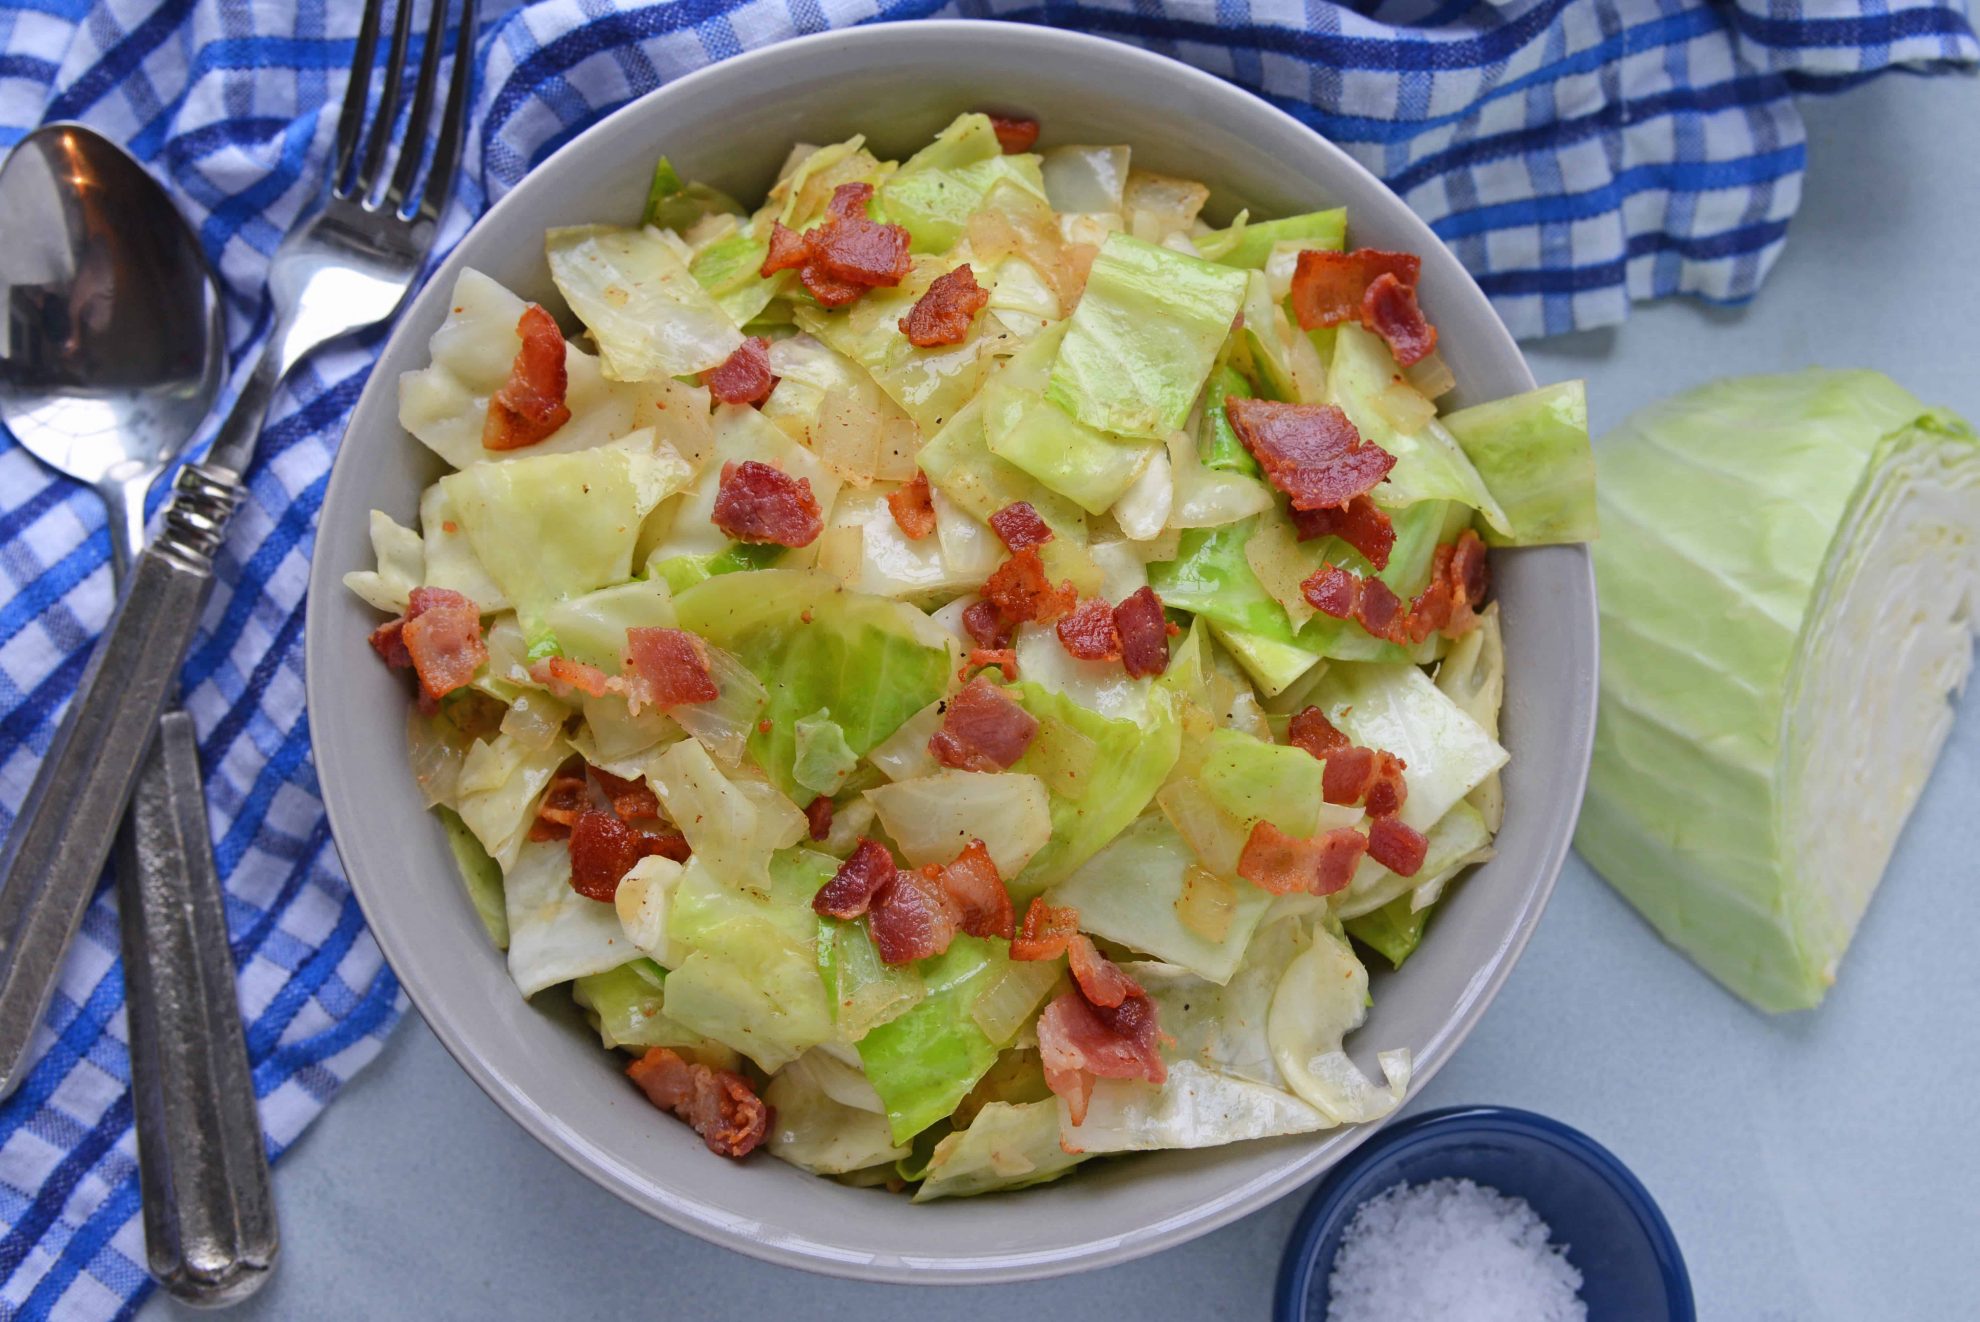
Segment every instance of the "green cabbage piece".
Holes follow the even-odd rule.
[[[1205,383],[1241,305],[1247,284],[1245,274],[1116,233],[1102,245],[1053,366],[1046,397],[1090,428],[1127,436],[1159,438],[1183,426]]]
[[[1343,207],[1267,221],[1238,224],[1196,239],[1198,250],[1211,259],[1232,267],[1263,270],[1278,242],[1293,242],[1306,249],[1339,251],[1345,246],[1346,212]]]
[[[775,1117],[767,1139],[768,1150],[780,1159],[816,1174],[837,1175],[892,1163],[908,1154],[908,1149],[893,1142],[876,1096],[855,1069],[821,1050],[814,1050],[777,1073],[763,1094]]]
[[[933,485],[970,516],[983,522],[1000,509],[1019,501],[1030,503],[1055,533],[1055,539],[1040,550],[1042,555],[1064,539],[1084,545],[1087,539],[1084,514],[1077,505],[1042,485],[1024,470],[991,452],[988,446],[985,399],[981,393],[955,414],[916,454],[917,463]]]
[[[1092,514],[1106,512],[1134,481],[1156,448],[1152,442],[1116,437],[1083,424],[1044,395],[1054,360],[1073,323],[1062,320],[1043,329],[989,381],[981,394],[987,449]]]
[[[1593,545],[1602,619],[1601,703],[1590,780],[1575,843],[1585,857],[1671,941],[1737,994],[1770,1012],[1809,1007],[1823,999],[1954,718],[1949,702],[1971,666],[1974,593],[1980,582],[1980,442],[1970,427],[1875,372],[1811,371],[1719,381],[1638,413],[1596,447],[1602,539]]]
[[[826,708],[854,756],[863,756],[911,716],[944,695],[952,673],[948,636],[917,609],[888,599],[849,592],[824,574],[775,569],[713,578],[682,592],[674,601],[679,624],[736,656],[764,685],[769,694],[763,717],[771,728],[751,734],[749,751],[779,789],[801,803],[813,796],[795,778],[798,720]]]
[[[895,1141],[902,1144],[951,1113],[995,1061],[999,1050],[969,1014],[976,998],[1008,964],[1008,945],[1004,941],[958,935],[944,953],[915,963],[926,994],[907,1011],[871,1029],[855,1044],[870,1082],[883,1101]]]
[[[705,184],[685,182],[665,155],[657,159],[642,217],[642,224],[683,233],[709,215],[745,215],[744,210],[733,198]]]
[[[442,822],[465,889],[477,915],[497,949],[507,949],[509,937],[501,868],[457,814],[447,807],[435,807],[435,811]]]
[[[819,970],[841,1041],[856,1043],[875,1027],[906,1012],[921,1000],[927,991],[913,965],[888,965],[882,962],[865,922],[820,918],[817,942]]]
[[[735,326],[746,326],[757,318],[788,282],[783,271],[766,278],[759,273],[769,248],[744,228],[712,242],[693,256],[688,269]]]
[[[545,624],[554,637],[560,654],[569,659],[594,666],[610,674],[617,674],[623,666],[628,629],[639,627],[673,627],[676,622],[670,591],[662,578],[632,580],[557,603],[545,613]]]
[[[613,906],[583,897],[571,887],[571,858],[565,841],[524,842],[504,876],[504,899],[509,938],[507,953],[510,975],[526,999],[549,987],[617,967],[638,952],[626,935]]]
[[[1415,432],[1402,432],[1375,403],[1377,396],[1394,385],[1398,368],[1385,343],[1356,324],[1339,326],[1328,370],[1325,402],[1343,409],[1362,437],[1389,452],[1397,461],[1374,494],[1380,504],[1398,506],[1433,500],[1456,501],[1478,511],[1493,529],[1505,536],[1512,533],[1505,514],[1473,464],[1443,424],[1432,418]]]
[[[1527,546],[1592,541],[1597,535],[1594,459],[1589,439],[1584,384],[1578,379],[1446,414],[1442,422],[1465,452],[1503,510],[1512,530],[1508,536],[1487,528],[1487,540],[1496,545]]]
[[[771,1072],[834,1035],[831,1009],[817,974],[817,919],[810,906],[817,890],[837,872],[838,859],[812,850],[792,847],[770,856],[766,895],[755,895],[730,886],[692,860],[674,889],[668,909],[667,938],[672,947],[689,953],[665,980],[666,1011],[677,1023],[740,1052]]]
[[[1322,800],[1323,763],[1300,748],[1266,742],[1234,729],[1218,729],[1209,734],[1198,774],[1199,783],[1213,803],[1239,821],[1266,820],[1288,834],[1304,838],[1316,834]]]
[[[1014,900],[1020,904],[1067,878],[1140,815],[1172,769],[1180,753],[1181,727],[1169,692],[1152,688],[1149,697],[1150,720],[1145,724],[1099,715],[1066,696],[1024,681],[1006,689],[1040,724],[1035,738],[1011,770],[1039,776],[1049,791],[1052,837],[1017,876],[1006,880]]]
[[[984,1106],[967,1128],[942,1137],[922,1173],[923,1183],[913,1197],[916,1203],[1028,1187],[1058,1179],[1087,1158],[1081,1153],[1066,1153],[1060,1145],[1059,1102],[1056,1098],[1020,1103],[993,1102]]]
[[[691,375],[721,364],[743,341],[735,325],[664,238],[651,231],[603,226],[581,226],[547,230],[544,243],[552,277],[567,303],[596,338],[607,378],[628,381]]]
[[[1405,663],[1342,663],[1330,667],[1310,698],[1354,743],[1393,752],[1407,763],[1408,794],[1400,816],[1406,824],[1428,832],[1474,788],[1507,762],[1508,752],[1416,666]]]
[[[932,435],[975,397],[995,363],[988,350],[994,340],[985,340],[988,318],[976,317],[965,340],[956,345],[917,349],[901,332],[899,324],[945,265],[936,259],[922,258],[916,272],[898,287],[870,289],[848,308],[830,312],[813,304],[800,304],[793,313],[800,328],[867,370],[878,385],[912,418],[924,435]]]
[[[968,219],[995,185],[1007,181],[1044,201],[1046,196],[1037,156],[1028,154],[1005,157],[987,115],[969,112],[955,119],[932,143],[908,159],[880,189],[879,200],[888,220],[909,230],[914,252],[944,253],[961,239]]]
[[[605,1048],[637,1050],[658,1046],[687,1050],[704,1063],[734,1065],[735,1053],[674,1021],[664,1010],[666,971],[651,959],[637,958],[609,971],[574,979],[572,986],[573,999],[591,1015]]]
[[[796,784],[817,794],[836,794],[857,764],[860,756],[847,743],[844,731],[831,717],[829,709],[821,709],[795,721],[792,777]]]
[[[1239,473],[1255,478],[1261,475],[1255,458],[1244,445],[1229,422],[1225,404],[1230,397],[1253,398],[1256,392],[1244,375],[1226,363],[1214,373],[1205,398],[1200,440],[1200,459],[1204,468]]]

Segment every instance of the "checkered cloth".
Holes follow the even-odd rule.
[[[800,33],[870,21],[954,14],[1056,24],[1139,43],[1235,79],[1348,148],[1434,223],[1522,336],[1620,321],[1630,299],[1681,293],[1730,302],[1751,296],[1782,244],[1806,159],[1793,92],[1837,90],[1894,65],[1922,71],[1973,62],[1979,52],[1961,0],[1361,0],[1113,0],[1035,5],[1014,0],[546,0],[488,15],[479,46],[481,111],[448,236],[601,113],[687,70]],[[344,1081],[373,1056],[404,1005],[338,869],[318,799],[303,708],[301,621],[311,530],[342,424],[368,374],[370,345],[317,354],[275,402],[203,628],[184,669],[186,699],[201,734],[210,810],[269,1147],[278,1158]],[[265,335],[264,263],[320,181],[360,6],[350,0],[31,0],[0,11],[0,145],[47,119],[80,118],[128,145],[175,191],[224,279],[236,363]],[[90,908],[23,1087],[0,1111],[0,1318],[125,1316],[146,1296],[115,918],[107,892]],[[0,450],[0,830],[10,825],[110,606],[105,521],[92,495],[52,476],[7,438]]]

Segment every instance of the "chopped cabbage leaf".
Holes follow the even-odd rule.
[[[875,1108],[849,1104],[840,1098],[844,1091],[833,1073],[841,1070],[858,1080],[857,1072],[816,1048],[775,1074],[763,1096],[773,1111],[774,1121],[767,1139],[768,1150],[776,1157],[815,1174],[842,1174],[907,1157],[909,1148],[893,1143],[885,1115]]]
[[[726,775],[699,740],[684,739],[668,746],[651,764],[651,780],[665,810],[686,837],[697,862],[710,873],[738,889],[761,892],[766,864],[773,854],[796,843],[805,833],[805,820],[799,810],[771,785]]]
[[[506,611],[514,604],[484,569],[454,512],[444,481],[427,486],[420,501],[420,520],[424,562],[424,585],[458,592],[472,600],[483,613]]]
[[[1043,329],[988,382],[982,394],[986,443],[990,451],[1093,514],[1103,513],[1128,490],[1158,447],[1151,442],[1120,438],[1086,425],[1045,396],[1055,359],[1074,322],[1065,320]]]
[[[915,964],[925,989],[924,997],[904,1013],[874,1027],[856,1045],[870,1082],[885,1104],[893,1138],[903,1143],[951,1113],[995,1060],[999,1049],[969,1014],[976,998],[1009,964],[1006,942],[958,935],[944,953]]]
[[[1509,535],[1487,528],[1487,539],[1494,545],[1528,546],[1589,541],[1597,536],[1594,459],[1589,440],[1584,384],[1577,380],[1474,406],[1446,415],[1443,422],[1477,470],[1510,523]]]
[[[664,581],[656,578],[635,580],[590,592],[555,604],[545,612],[544,621],[563,657],[599,668],[609,674],[617,674],[624,665],[628,629],[642,627],[664,628],[676,625],[671,596]]]
[[[1495,601],[1480,613],[1478,627],[1455,641],[1440,664],[1435,677],[1436,686],[1481,726],[1493,739],[1498,739],[1500,709],[1503,702],[1505,657],[1498,605]],[[1467,801],[1479,810],[1489,830],[1496,833],[1502,823],[1504,806],[1500,772],[1495,772],[1467,795]]]
[[[551,275],[561,294],[597,340],[606,376],[621,382],[693,375],[720,365],[743,342],[736,326],[657,230],[578,225],[546,231],[545,244]]]
[[[505,732],[490,740],[478,741],[468,752],[457,788],[456,812],[488,853],[503,867],[505,874],[513,868],[535,814],[536,802],[567,752],[555,744],[534,749]]]
[[[369,530],[377,567],[374,571],[352,571],[343,576],[343,585],[376,609],[390,613],[404,613],[411,589],[422,584],[425,570],[424,547],[419,533],[400,525],[384,512],[374,509],[370,515]]]
[[[720,405],[713,411],[713,441],[723,462],[711,462],[704,466],[678,500],[670,501],[651,520],[641,542],[649,566],[656,569],[670,559],[683,556],[721,557],[735,546],[712,518],[725,462],[758,461],[809,482],[823,518],[829,519],[842,483],[813,453],[757,410],[748,406]],[[789,550],[777,557],[781,563],[799,563],[815,554],[816,542],[811,547]],[[706,572],[716,571],[712,560],[700,566]],[[753,549],[764,552],[785,550],[773,547]]]
[[[857,764],[859,757],[847,744],[843,729],[831,720],[829,709],[822,708],[810,715],[799,719],[794,726],[793,780],[801,787],[823,795],[836,794]]]
[[[1020,1103],[990,1102],[980,1110],[967,1128],[950,1134],[937,1143],[914,1202],[1024,1188],[1058,1179],[1086,1158],[1083,1154],[1065,1152],[1060,1145],[1059,1103],[1054,1099]]]
[[[739,1063],[737,1053],[675,1022],[664,1011],[664,971],[650,959],[635,959],[613,970],[577,978],[572,985],[573,1000],[590,1015],[606,1049],[642,1050],[658,1045],[673,1048],[712,1068],[735,1069]]]
[[[1346,212],[1343,207],[1267,221],[1243,223],[1200,237],[1196,240],[1198,250],[1204,257],[1232,267],[1263,270],[1278,244],[1292,241],[1302,248],[1339,251],[1345,246]]]
[[[1312,700],[1355,743],[1396,753],[1407,765],[1408,795],[1400,816],[1405,823],[1425,832],[1509,759],[1507,751],[1415,666],[1404,664],[1343,663],[1332,666],[1316,689]]]
[[[726,194],[705,184],[684,181],[666,156],[657,159],[642,216],[642,224],[686,234],[689,229],[709,216],[745,214],[740,204]]]
[[[1006,181],[1043,201],[1047,196],[1038,158],[1031,154],[1004,156],[986,115],[971,112],[956,119],[935,141],[902,164],[882,188],[879,199],[888,219],[908,229],[915,253],[946,253],[962,237],[969,215],[979,207],[991,189]]]
[[[1399,877],[1372,859],[1364,856],[1349,887],[1334,897],[1335,913],[1345,920],[1373,912],[1397,897],[1410,898],[1424,881],[1456,872],[1469,865],[1492,857],[1492,835],[1478,809],[1461,800],[1426,832],[1427,844],[1424,862],[1415,877]]]
[[[1049,839],[1052,826],[1048,791],[1036,776],[1014,772],[984,773],[942,768],[924,776],[898,781],[865,791],[882,825],[912,867],[952,862],[975,838],[984,841],[1001,877],[1016,877]]]
[[[794,312],[800,328],[863,367],[926,435],[932,435],[974,398],[993,365],[992,351],[1000,348],[999,333],[987,330],[985,317],[973,320],[967,338],[955,345],[918,349],[901,332],[898,325],[932,282],[949,268],[946,260],[922,257],[899,287],[870,289],[847,309],[829,312],[816,306],[799,305]]]
[[[628,938],[643,954],[663,967],[670,967],[680,962],[685,953],[676,951],[667,938],[667,917],[673,894],[685,870],[682,864],[655,854],[641,859],[621,879],[614,896],[614,907]]]
[[[1323,927],[1315,931],[1311,944],[1289,964],[1272,997],[1265,1031],[1275,1062],[1294,1094],[1338,1125],[1378,1120],[1394,1110],[1406,1094],[1411,1074],[1410,1052],[1390,1049],[1377,1055],[1387,1086],[1376,1085],[1352,1062],[1342,1044],[1345,1037],[1365,1021],[1367,1008],[1367,973],[1345,940]]]
[[[845,922],[822,917],[819,921],[818,944],[819,973],[828,998],[840,1042],[857,1043],[877,1026],[908,1012],[927,992],[918,971],[912,966],[883,964],[864,921]]]
[[[508,964],[511,976],[526,999],[551,986],[618,967],[638,953],[623,931],[613,906],[580,896],[572,887],[570,853],[565,841],[522,843],[504,878],[505,907],[509,931]]]
[[[465,889],[477,915],[497,949],[507,949],[509,937],[501,867],[487,852],[457,814],[448,808],[438,806],[437,811],[443,825]]]

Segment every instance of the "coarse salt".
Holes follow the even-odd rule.
[[[1419,1185],[1399,1183],[1364,1203],[1346,1229],[1330,1272],[1328,1322],[1585,1322],[1588,1310],[1579,1297],[1582,1274],[1565,1259],[1565,1246],[1551,1245],[1549,1228],[1526,1201],[1464,1179],[1442,1179]]]

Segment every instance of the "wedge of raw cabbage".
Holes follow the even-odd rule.
[[[1951,704],[1970,668],[1980,573],[1980,442],[1968,426],[1875,372],[1815,371],[1720,381],[1638,413],[1597,447],[1603,537],[1595,546],[1603,634],[1600,721],[1576,847],[1668,939],[1733,991],[1770,1012],[1814,1006],[1823,998],[1952,724]]]

